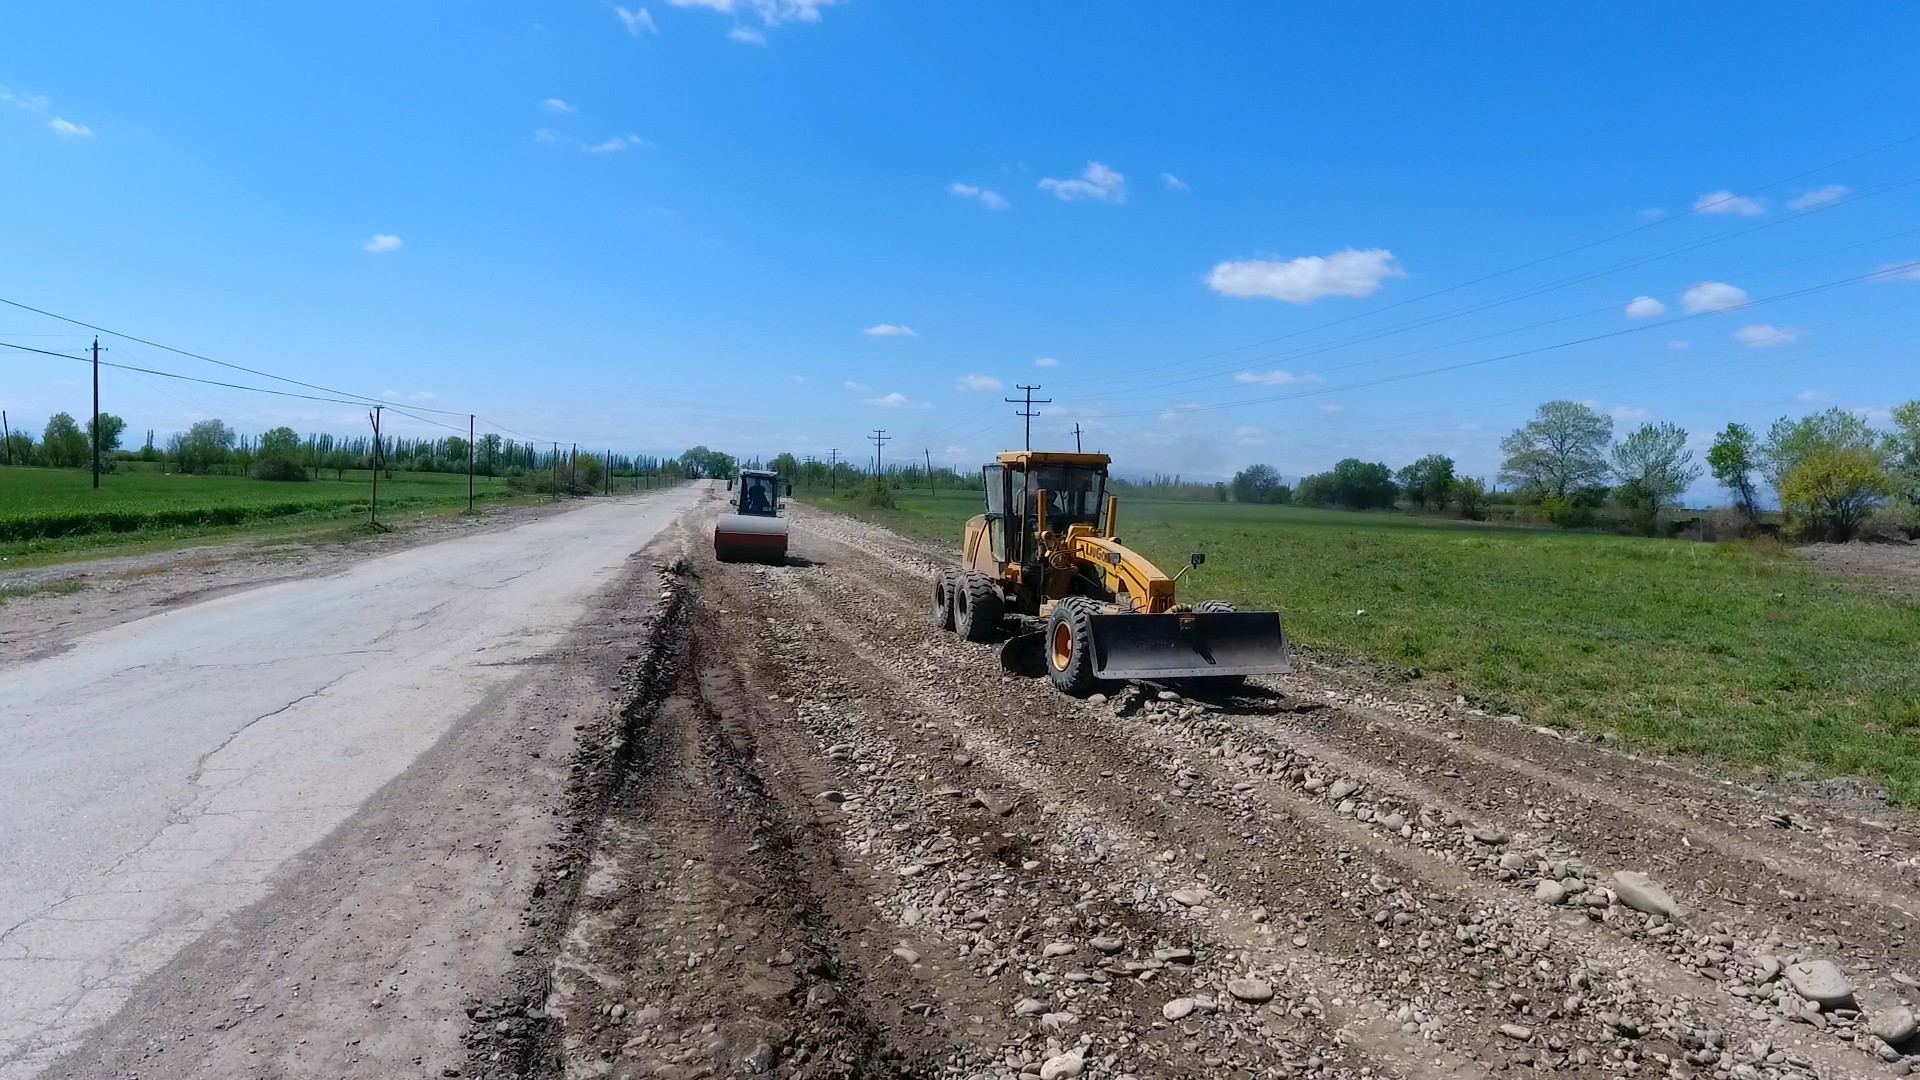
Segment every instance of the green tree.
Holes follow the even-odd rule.
[[[1920,399],[1897,406],[1892,413],[1894,430],[1884,437],[1883,447],[1887,470],[1896,488],[1895,494],[1910,504],[1920,504]]]
[[[1855,450],[1878,453],[1878,439],[1866,421],[1856,414],[1839,408],[1829,409],[1797,420],[1783,417],[1772,425],[1760,450],[1760,459],[1767,478],[1778,489],[1783,486],[1785,478],[1795,467],[1815,454],[1828,450]]]
[[[1505,454],[1500,477],[1536,501],[1549,497],[1565,499],[1580,488],[1603,483],[1609,471],[1605,455],[1612,433],[1612,420],[1595,412],[1590,406],[1560,399],[1540,405],[1533,419],[1501,440],[1501,448]]]
[[[1275,498],[1277,491],[1287,491],[1277,470],[1266,464],[1254,464],[1236,473],[1232,478],[1229,485],[1234,501],[1245,503],[1265,503],[1285,500]]]
[[[771,465],[772,470],[780,475],[783,481],[790,481],[798,478],[801,470],[799,461],[792,453],[782,452],[775,457]]]
[[[1400,470],[1395,478],[1403,494],[1420,508],[1445,507],[1452,493],[1455,464],[1452,458],[1441,454],[1428,454]]]
[[[1452,500],[1464,518],[1472,520],[1479,520],[1484,516],[1487,496],[1485,483],[1476,476],[1456,477],[1452,486]]]
[[[1293,499],[1306,505],[1327,507],[1335,506],[1356,510],[1391,508],[1398,493],[1391,471],[1383,463],[1368,463],[1349,457],[1337,463],[1332,471],[1305,477],[1293,494]]]
[[[258,449],[259,455],[293,455],[299,452],[301,441],[299,436],[291,427],[279,426],[266,432],[261,436]]]
[[[1758,512],[1753,474],[1759,465],[1758,443],[1752,430],[1743,424],[1729,423],[1715,438],[1709,450],[1707,460],[1713,476],[1734,495],[1738,507],[1752,520],[1757,520]]]
[[[6,444],[4,454],[0,454],[0,461],[19,466],[30,465],[39,463],[36,441],[30,432],[20,429],[13,429],[6,437]]]
[[[41,458],[45,464],[55,467],[77,467],[88,463],[90,456],[88,439],[70,413],[60,412],[50,417],[43,432],[41,443]]]
[[[1612,450],[1612,470],[1619,484],[1614,494],[1620,502],[1640,515],[1650,532],[1657,524],[1660,511],[1674,502],[1702,473],[1686,443],[1689,434],[1678,425],[1664,422],[1642,424]]]
[[[1802,521],[1810,533],[1840,543],[1854,538],[1870,514],[1894,488],[1877,454],[1857,448],[1831,447],[1815,450],[1793,465],[1783,478],[1780,490],[1783,508]]]
[[[179,472],[204,473],[216,465],[225,463],[231,455],[236,437],[232,429],[216,418],[194,423],[186,433],[173,436],[168,445],[168,457]]]
[[[126,424],[124,419],[109,413],[100,413],[99,418],[100,452],[103,456],[120,449]],[[91,421],[89,427],[89,438],[93,434]]]

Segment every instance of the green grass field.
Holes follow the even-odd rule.
[[[1538,723],[1612,731],[1640,745],[1795,773],[1850,774],[1879,778],[1905,803],[1920,806],[1920,598],[1820,575],[1788,551],[1474,524],[1399,514],[1361,514],[1298,508],[1122,500],[1121,537],[1170,570],[1193,548],[1210,556],[1185,596],[1280,610],[1290,636],[1314,649],[1361,658],[1452,686],[1490,708],[1521,713]],[[979,510],[977,495],[902,494],[898,509],[861,513],[910,535],[957,544],[962,521]]]
[[[304,482],[269,482],[241,476],[172,475],[150,470],[130,470],[104,475],[101,490],[93,491],[87,470],[0,467],[0,555],[12,559],[197,536],[228,529],[340,520],[366,514],[370,492],[368,472],[348,470],[344,479],[316,479]],[[396,472],[392,480],[381,478],[379,498],[382,515],[465,508],[468,484],[465,475]],[[480,477],[475,482],[476,499],[493,504],[513,496],[503,479]]]

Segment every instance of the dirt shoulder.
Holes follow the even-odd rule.
[[[1851,543],[1847,544],[1814,544],[1795,548],[1796,553],[1809,560],[1819,569],[1839,576],[1901,592],[1920,593],[1920,543]]]
[[[691,1077],[713,1075],[989,1077],[1687,1075],[1753,1078],[1894,1076],[1920,1063],[1907,1013],[1920,998],[1920,947],[1907,930],[1920,914],[1920,831],[1909,816],[1774,794],[1334,670],[1313,666],[1224,698],[1136,689],[1082,702],[1001,669],[996,651],[935,630],[926,608],[927,581],[943,556],[868,525],[801,509],[787,565],[717,564],[696,540],[681,656],[653,704],[627,713],[631,758],[582,856],[586,883],[573,900],[539,1013],[542,1055],[518,1058],[482,1043],[473,1065],[506,1076],[509,1061],[540,1075]]]
[[[324,539],[295,537],[243,538],[159,552],[87,559],[24,570],[0,572],[0,590],[16,593],[0,609],[0,666],[45,655],[90,632],[241,589],[337,571],[363,559],[456,536],[510,527],[585,505],[581,500],[499,508],[475,516],[437,515],[414,519],[388,532],[376,533],[330,528],[320,534]]]

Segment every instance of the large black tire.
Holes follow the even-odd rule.
[[[1004,613],[1004,598],[996,583],[985,574],[975,570],[962,570],[956,576],[953,590],[955,630],[968,640],[979,643],[992,642],[999,633]]]
[[[1093,692],[1097,684],[1095,677],[1091,620],[1096,605],[1084,597],[1069,597],[1060,601],[1053,609],[1046,622],[1043,646],[1048,677],[1057,690],[1073,696],[1084,697]]]
[[[955,618],[954,583],[955,572],[950,569],[941,569],[933,580],[932,612],[936,626],[940,630],[952,632],[956,626]]]

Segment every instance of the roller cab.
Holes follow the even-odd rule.
[[[764,470],[744,470],[728,483],[733,512],[720,515],[715,522],[713,539],[716,559],[723,562],[742,561],[781,562],[785,559],[788,543],[788,522],[781,516],[783,487],[778,474]]]

